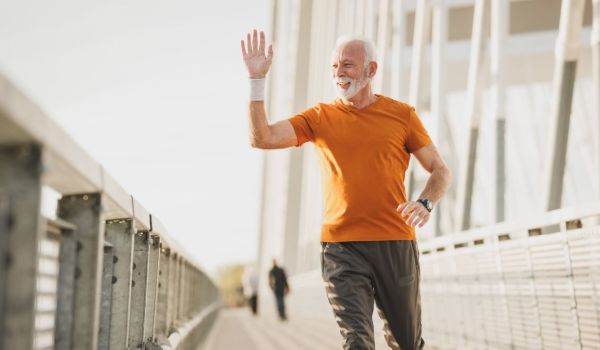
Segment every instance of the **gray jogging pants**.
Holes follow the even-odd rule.
[[[421,335],[421,311],[419,289],[420,271],[416,241],[373,241],[371,242],[354,242],[322,243],[321,254],[322,277],[325,283],[326,291],[342,336],[344,349],[361,350],[375,350],[373,322],[372,318],[374,302],[377,306],[379,316],[383,319],[385,339],[390,348],[406,350],[422,349],[425,345]]]

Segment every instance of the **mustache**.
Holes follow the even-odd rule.
[[[347,77],[339,77],[334,79],[335,83],[351,83],[355,80]]]

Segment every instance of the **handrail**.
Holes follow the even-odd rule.
[[[61,272],[57,279],[55,323],[61,325],[56,334],[57,347],[71,349],[79,348],[120,349],[125,347],[152,346],[160,338],[177,340],[174,344],[164,344],[170,349],[183,348],[187,337],[196,340],[212,323],[211,315],[220,309],[220,301],[216,285],[193,256],[171,236],[159,219],[130,194],[96,161],[84,150],[53,120],[0,73],[0,191],[8,200],[8,212],[0,212],[0,219],[8,214],[11,222],[27,222],[29,226],[9,225],[8,231],[0,226],[0,241],[8,243],[7,251],[17,250],[10,265],[0,262],[0,276],[7,276],[7,283],[1,285],[0,296],[0,348],[32,349],[37,342],[34,323],[36,309],[12,310],[10,306],[24,303],[35,305],[37,274],[22,275],[22,271],[37,271],[37,242],[47,239],[46,233],[51,225],[52,239],[59,243],[61,252],[56,262]],[[55,225],[41,218],[41,186],[48,186],[62,195]],[[29,319],[14,333],[7,332],[14,320],[29,315]]]
[[[151,214],[131,195],[97,162],[54,121],[41,109],[36,105],[5,77],[0,73],[0,122],[2,126],[0,133],[0,144],[20,142],[34,142],[43,146],[46,151],[46,161],[49,167],[46,175],[48,179],[46,184],[59,193],[64,195],[99,191],[103,193],[105,200],[105,219],[115,219],[129,217],[134,217],[138,229],[152,230]],[[158,218],[154,216],[154,232],[160,234],[163,239],[179,251],[190,261],[195,261],[189,252],[175,242],[169,235],[166,229],[159,223]]]
[[[501,240],[515,238],[519,236],[527,236],[533,233],[537,234],[542,233],[544,228],[556,226],[565,226],[567,222],[584,219],[594,216],[600,217],[600,201],[595,201],[578,206],[560,209],[547,212],[524,222],[503,222],[488,226],[462,231],[458,234],[450,234],[419,242],[420,250],[425,253],[432,252],[444,248],[452,248],[456,246],[466,246],[473,245],[475,241],[490,239]]]

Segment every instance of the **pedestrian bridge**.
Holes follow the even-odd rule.
[[[6,79],[0,78],[0,279],[0,349],[292,349],[339,349],[341,339],[325,295],[318,270],[293,276],[290,281],[292,291],[288,298],[289,322],[278,322],[271,294],[262,290],[259,317],[254,317],[245,309],[223,309],[214,283],[179,243],[173,240],[157,218],[149,213],[39,109]],[[432,349],[600,349],[600,201],[576,207],[546,212],[523,224],[502,223],[429,240],[420,244],[424,338]],[[42,191],[46,186],[60,194],[55,218],[44,217],[40,210]],[[377,347],[384,348],[381,322],[375,317]]]
[[[184,248],[184,242],[176,242],[155,214],[149,212],[67,134],[10,82],[0,75],[0,350],[59,349],[266,349],[340,349],[341,340],[316,267],[290,277],[291,293],[287,298],[289,322],[278,322],[273,301],[269,289],[261,289],[259,317],[253,317],[246,309],[224,309],[216,285]],[[433,349],[600,349],[600,201],[588,201],[575,206],[529,215],[525,221],[503,223],[456,232],[420,242],[421,284],[424,340]],[[274,186],[291,189],[286,208],[291,208],[283,233],[295,232],[296,245],[303,240],[297,228],[306,221],[300,199],[316,191],[299,192],[299,184],[316,182],[312,177],[300,178],[304,154],[294,153],[284,162],[292,175],[285,184],[281,180],[278,153],[264,169],[275,171]],[[568,119],[574,81],[574,63],[567,54],[559,56],[554,103],[556,120]],[[460,223],[468,223],[474,179],[475,154],[479,124],[477,113],[471,112],[472,126],[468,152],[468,165],[460,202],[451,203],[461,209]],[[563,173],[548,183],[559,184],[551,201],[560,203],[569,121],[555,132],[553,173]],[[478,50],[474,50],[468,95],[472,112],[482,88],[477,72],[482,72]],[[333,2],[302,1],[298,7],[300,22],[310,28],[313,17],[310,5],[338,14]],[[417,63],[425,60],[427,18],[418,14],[415,33],[421,33],[413,51]],[[289,105],[279,93],[297,97],[294,107],[306,105],[306,94],[273,88],[270,95],[280,109]],[[484,1],[477,1],[473,42],[483,49]],[[297,49],[287,51],[299,56],[300,70],[314,60],[307,54],[324,51],[320,49],[305,50],[304,41],[296,40]],[[296,84],[290,84],[287,66],[281,65],[284,86],[305,87],[313,75],[299,70]],[[42,213],[42,200],[56,197],[56,216]],[[381,41],[404,45],[404,41],[388,39],[390,24],[382,20]],[[519,48],[534,39],[556,38],[554,34],[515,38]],[[381,321],[374,316],[378,349],[384,348]],[[572,37],[568,20],[558,43]],[[418,102],[419,80],[415,74],[413,102]],[[444,46],[439,32],[434,37],[436,50]],[[316,261],[317,248],[306,244],[312,260]],[[282,203],[280,192],[264,192]],[[579,10],[582,1],[564,1]],[[595,35],[594,50],[600,50],[599,34]],[[501,119],[497,128],[502,136],[504,125]],[[441,53],[432,63],[440,67]],[[384,13],[389,1],[380,1]],[[448,69],[436,69],[436,78]],[[534,147],[519,147],[519,154]],[[265,223],[264,231],[277,231]],[[436,11],[436,23],[444,18]],[[457,6],[468,1],[449,1]],[[528,6],[527,2],[514,2],[519,6]],[[594,113],[584,113],[592,121]],[[373,5],[355,0],[354,4]],[[260,259],[270,260],[266,253]]]
[[[600,349],[600,201],[578,208],[563,209],[543,214],[526,225],[500,224],[435,239],[421,244],[421,287],[423,314],[423,336],[430,349]],[[280,322],[276,315],[273,296],[266,290],[259,296],[263,299],[258,317],[253,317],[249,310],[225,310],[220,314],[206,345],[207,349],[341,349],[341,338],[326,298],[318,270],[292,277],[290,285],[292,291],[288,297],[289,322]],[[387,348],[384,341],[381,321],[374,315],[378,350]]]
[[[317,271],[292,276],[288,304],[290,320],[284,323],[277,321],[268,291],[262,291],[260,317],[254,318],[245,310],[222,310],[216,285],[179,243],[174,241],[156,217],[149,213],[39,109],[6,79],[0,78],[0,279],[0,349],[200,349],[340,349],[340,338]],[[428,240],[420,245],[421,255],[424,338],[435,349],[600,349],[600,201],[576,207],[547,212],[525,224],[503,223]],[[47,186],[59,194],[57,218],[43,217],[40,210],[42,191]],[[377,332],[378,348],[385,348],[382,334]],[[381,330],[381,323],[376,318],[376,329]]]

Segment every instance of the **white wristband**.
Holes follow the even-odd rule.
[[[250,101],[264,101],[265,87],[265,79],[263,78],[261,79],[250,79]]]

